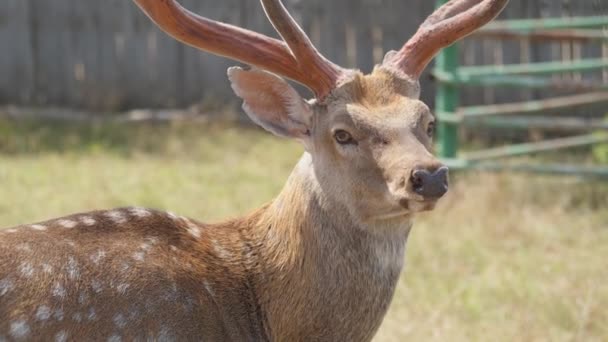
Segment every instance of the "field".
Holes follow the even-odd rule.
[[[535,176],[467,173],[452,175],[452,190],[435,211],[418,217],[408,243],[406,266],[391,308],[375,341],[608,341],[608,184],[571,178],[556,178]],[[86,210],[131,205],[168,209],[178,213],[210,221],[244,213],[268,201],[278,192],[302,150],[297,144],[276,138],[254,129],[216,124],[73,124],[0,121],[0,228]]]

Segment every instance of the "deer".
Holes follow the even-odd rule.
[[[134,0],[141,10],[166,33],[187,45],[246,64],[228,69],[228,77],[235,94],[242,99],[244,111],[255,123],[278,136],[298,140],[305,150],[276,199],[245,216],[212,225],[162,210],[134,207],[86,212],[0,230],[0,341],[347,341],[370,341],[379,328],[391,301],[403,267],[406,242],[416,214],[432,210],[448,188],[448,169],[430,152],[435,120],[428,106],[420,100],[419,76],[441,48],[460,40],[496,17],[509,0],[451,0],[431,14],[400,50],[388,52],[383,62],[369,74],[338,66],[322,56],[279,0],[260,0],[265,12],[281,40],[194,14],[173,0]],[[315,94],[313,99],[304,99],[287,80],[303,84]]]

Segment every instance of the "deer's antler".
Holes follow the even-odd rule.
[[[387,58],[383,65],[399,69],[416,80],[432,59],[442,48],[450,45],[473,32],[496,17],[507,4],[509,0],[451,0],[428,17],[413,37],[397,52]]]
[[[312,86],[313,89],[321,89],[323,93],[329,93],[331,91],[345,71],[341,68],[328,60],[318,52],[306,34],[288,12],[280,0],[260,0],[267,16],[276,30],[287,44],[298,62],[301,69],[308,70],[310,75],[314,75],[307,85]]]
[[[235,26],[211,20],[197,15],[185,9],[174,0],[134,0],[143,11],[162,29],[177,40],[200,49],[270,71],[279,75],[287,77],[312,89],[318,98],[323,98],[335,87],[336,83],[344,71],[323,57],[314,47],[308,38],[286,10],[280,1],[261,0],[269,18],[285,42],[248,30]]]

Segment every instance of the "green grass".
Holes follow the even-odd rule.
[[[451,191],[434,212],[421,215],[414,227],[408,244],[406,267],[388,315],[376,341],[608,341],[608,184],[567,178],[550,178],[522,175],[459,174],[454,177]],[[296,143],[275,138],[257,130],[217,124],[208,125],[78,124],[0,121],[0,226],[5,227],[49,218],[79,211],[127,205],[139,205],[167,209],[204,220],[213,221],[244,213],[268,201],[278,192],[302,150]]]

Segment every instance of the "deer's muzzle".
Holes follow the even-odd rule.
[[[412,171],[411,178],[412,190],[426,199],[439,199],[448,191],[448,173],[449,169],[445,166],[442,166],[434,171],[422,168],[417,168]]]

